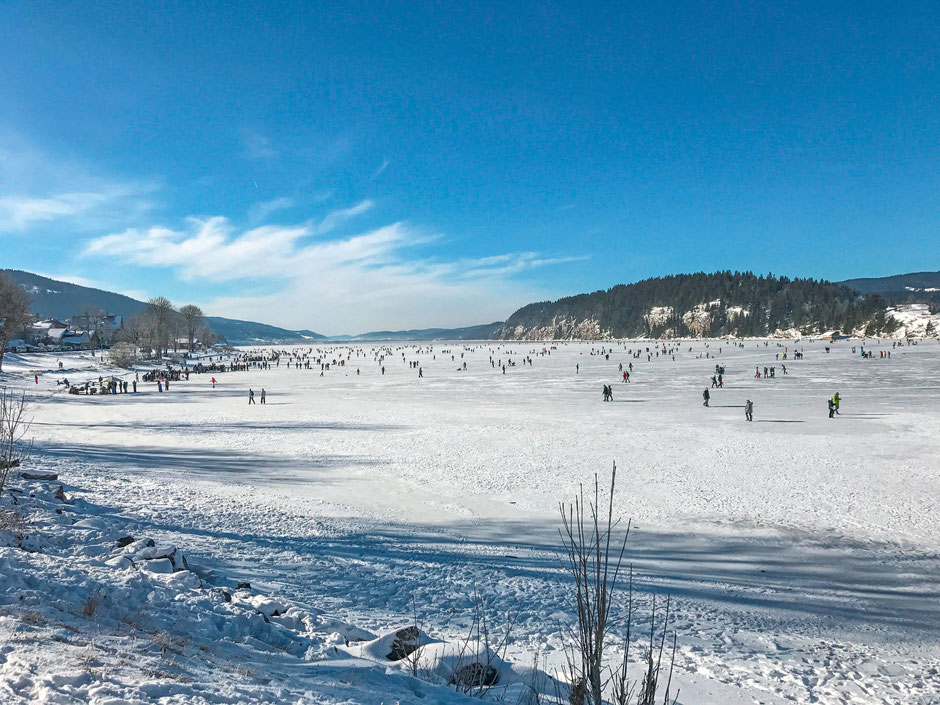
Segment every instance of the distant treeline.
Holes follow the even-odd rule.
[[[820,280],[756,275],[750,272],[723,272],[687,274],[653,278],[627,285],[617,285],[608,290],[562,298],[557,301],[534,303],[521,308],[509,317],[499,334],[502,338],[525,337],[524,330],[558,327],[561,321],[596,321],[600,330],[614,337],[626,337],[755,336],[768,335],[777,330],[797,329],[806,334],[834,330],[848,333],[861,327],[869,336],[889,333],[897,327],[896,321],[886,315],[886,302],[876,294],[864,295],[846,286]],[[706,315],[684,316],[704,304]],[[648,315],[653,308],[668,309],[657,316]]]

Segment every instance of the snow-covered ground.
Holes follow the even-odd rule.
[[[511,613],[516,623],[507,655],[521,684],[534,661],[550,673],[561,663],[559,625],[569,608],[557,548],[558,504],[618,461],[617,509],[634,523],[627,555],[636,572],[642,628],[653,597],[674,599],[679,647],[674,678],[683,704],[889,703],[921,705],[940,701],[940,342],[898,347],[868,340],[874,360],[851,353],[861,342],[684,342],[673,355],[631,357],[626,351],[663,346],[653,342],[388,345],[384,376],[374,356],[381,346],[320,347],[328,359],[353,356],[344,367],[249,371],[191,377],[159,395],[154,384],[140,384],[138,395],[69,396],[54,380],[97,378],[102,366],[88,356],[6,356],[2,383],[25,387],[32,398],[34,451],[26,470],[58,473],[67,502],[54,498],[57,483],[10,478],[20,500],[22,547],[0,547],[0,702],[157,702],[392,703],[465,702],[453,690],[410,677],[405,668],[360,643],[417,620],[432,638],[455,643],[470,625],[474,590],[481,592],[498,631]],[[717,362],[725,367],[725,389],[712,389],[709,409],[701,401]],[[842,396],[841,415],[829,420],[826,401],[836,391]],[[247,405],[248,387],[267,390],[267,405]],[[776,378],[755,379],[754,368],[776,367]],[[630,384],[622,383],[618,365],[633,362]],[[744,400],[754,401],[754,424],[744,421]],[[601,402],[604,383],[614,386],[614,402]],[[521,703],[522,684],[500,696]],[[488,360],[516,361],[503,372]],[[184,554],[189,570],[170,572]],[[119,549],[123,535],[136,542]]]

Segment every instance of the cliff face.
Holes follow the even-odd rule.
[[[619,285],[607,290],[528,305],[515,312],[495,334],[498,339],[598,339],[648,337],[652,338],[740,336],[809,335],[830,331],[861,332],[868,335],[888,335],[898,330],[900,321],[889,313],[884,301],[876,295],[864,295],[845,286],[817,280],[755,275],[751,273],[717,272],[655,278],[628,285]]]
[[[596,319],[589,319],[580,320],[563,316],[555,316],[545,325],[526,326],[522,325],[511,326],[505,323],[497,334],[497,339],[510,340],[526,340],[573,339],[596,340],[608,339],[613,337],[611,331],[603,329]]]

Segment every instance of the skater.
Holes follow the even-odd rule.
[[[260,403],[265,405],[266,401],[266,392],[264,388],[262,387],[260,395]]]
[[[418,377],[421,378],[423,378],[423,368],[419,367],[419,373]]]
[[[835,414],[839,415],[840,413],[839,408],[841,399],[839,394],[840,393],[836,392],[832,399],[834,406]]]
[[[708,407],[709,405],[710,393],[708,389],[706,388],[703,392],[703,406]]]
[[[213,376],[211,379],[212,388],[215,389],[216,384],[216,380]]]
[[[132,381],[133,393],[137,394],[137,381],[136,379]]]
[[[828,404],[829,418],[834,418],[835,408],[834,400],[830,397],[827,401]]]
[[[745,412],[746,420],[749,422],[753,421],[753,402],[750,400],[746,400],[745,408]]]
[[[716,389],[719,385],[718,384],[717,378],[714,374],[711,379],[712,384],[711,387]]]
[[[255,395],[253,389],[249,389],[249,405],[255,404]]]

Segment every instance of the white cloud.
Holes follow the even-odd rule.
[[[533,252],[509,253],[485,258],[444,261],[414,255],[414,248],[436,238],[401,222],[330,240],[322,237],[341,224],[369,210],[373,203],[365,201],[349,208],[333,211],[319,221],[289,226],[266,225],[239,231],[226,217],[190,218],[181,231],[160,227],[131,229],[92,240],[85,249],[86,256],[107,256],[140,265],[172,268],[184,281],[209,281],[243,287],[244,293],[228,294],[203,304],[214,314],[336,334],[378,329],[465,325],[503,319],[519,306],[549,294],[514,278],[521,272],[571,259],[546,259]]]
[[[117,223],[137,218],[149,211],[152,205],[146,196],[156,188],[154,183],[108,179],[91,173],[66,156],[53,159],[22,140],[17,141],[6,134],[0,141],[0,234],[25,232],[36,226],[56,221],[66,222],[74,229],[86,231],[97,228],[113,227]]]

